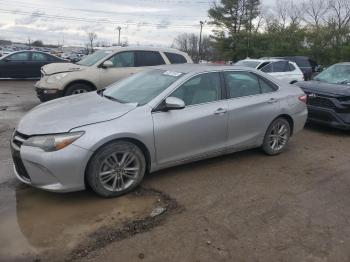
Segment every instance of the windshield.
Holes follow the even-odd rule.
[[[239,62],[235,63],[235,65],[247,67],[253,68],[257,68],[257,66],[262,62],[258,61],[254,61],[240,60],[242,61],[237,61]]]
[[[105,57],[112,54],[112,51],[110,50],[101,50],[94,52],[94,53],[87,56],[78,62],[76,64],[84,66],[91,66],[93,65],[100,60]]]
[[[154,70],[147,70],[136,74],[112,85],[107,89],[103,92],[103,96],[105,96],[123,103],[136,103],[139,105],[144,105],[150,101],[162,92],[184,74],[175,72],[156,69]]]
[[[350,65],[338,64],[330,67],[321,73],[317,75],[314,79],[318,81],[335,84],[349,84],[350,82]]]

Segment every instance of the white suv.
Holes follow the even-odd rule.
[[[303,73],[296,63],[289,61],[281,59],[247,59],[239,61],[234,65],[249,67],[257,69],[285,82],[292,84],[300,81],[304,81],[304,77]]]
[[[41,71],[42,75],[41,79],[35,85],[38,98],[42,101],[47,101],[59,97],[101,89],[125,77],[140,71],[146,67],[151,66],[166,64],[193,63],[191,59],[187,54],[171,48],[137,47],[113,47],[99,50],[83,59],[75,64],[69,63],[54,63],[43,66]]]

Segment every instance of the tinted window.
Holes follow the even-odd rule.
[[[33,52],[32,55],[32,60],[37,61],[47,61],[49,60],[47,56],[45,54]]]
[[[10,56],[7,58],[13,61],[28,61],[29,59],[29,52],[20,52],[22,53],[17,53]]]
[[[261,93],[267,93],[276,91],[279,88],[276,85],[266,79],[265,79],[261,77],[259,77],[259,82],[261,89]]]
[[[179,54],[173,53],[171,53],[165,52],[166,57],[168,58],[171,64],[178,64],[187,63],[187,61],[185,57]]]
[[[286,61],[279,61],[277,62],[273,62],[262,68],[261,71],[268,73],[275,72],[284,72],[289,71],[288,64],[288,62]]]
[[[289,71],[293,71],[297,69],[295,67],[292,63],[288,63],[289,65]]]
[[[136,66],[151,66],[165,64],[165,63],[159,52],[153,51],[137,51],[136,54]]]
[[[259,69],[260,69],[264,67],[269,64],[271,63],[269,62],[265,62],[261,64],[256,68]]]
[[[109,59],[112,63],[113,63],[114,67],[134,67],[134,52],[120,52],[122,53],[118,53]]]
[[[219,73],[205,73],[207,74],[202,74],[194,77],[186,82],[181,86],[177,90],[170,95],[181,99],[185,102],[186,106],[191,105],[216,101],[221,99],[221,90],[220,77]]]
[[[258,77],[250,73],[244,72],[224,72],[225,78],[229,91],[229,96],[230,98],[234,98],[253,95],[260,94],[261,92]]]

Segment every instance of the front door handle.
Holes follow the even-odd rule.
[[[227,110],[223,108],[221,108],[217,109],[214,113],[216,115],[221,115],[226,113],[227,111]]]
[[[270,104],[271,104],[279,102],[279,100],[275,98],[271,98],[266,102]]]

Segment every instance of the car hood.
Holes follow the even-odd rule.
[[[50,63],[52,64],[48,64],[42,67],[42,69],[45,74],[46,75],[50,75],[63,72],[69,72],[82,70],[86,68],[86,66],[83,66],[71,63]]]
[[[131,104],[124,104],[114,101],[108,99],[99,95],[95,92],[84,94],[71,96],[58,99],[42,104],[34,108],[21,119],[17,127],[17,131],[26,135],[34,135],[60,133],[67,132],[74,128],[82,126],[110,120],[120,117],[137,107],[137,103]]]
[[[338,96],[338,95],[343,96],[350,96],[350,87],[349,85],[331,84],[323,82],[317,81],[307,81],[303,82],[297,82],[296,85],[297,85],[305,91],[308,92],[320,93],[325,94],[330,94]]]

